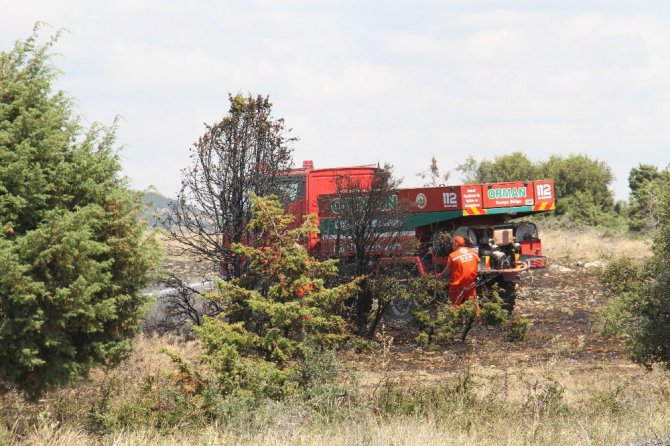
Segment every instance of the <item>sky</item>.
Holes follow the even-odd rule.
[[[17,40],[28,38],[36,21],[49,23],[39,32],[44,40],[61,28],[66,30],[56,45],[53,61],[64,73],[55,85],[76,99],[77,110],[86,125],[96,122],[111,124],[117,115],[122,120],[117,134],[124,171],[135,188],[142,189],[152,185],[168,196],[177,196],[181,170],[189,165],[189,150],[208,125],[220,121],[228,109],[228,93],[270,95],[275,117],[281,117],[299,140],[293,145],[296,164],[312,159],[317,168],[390,162],[407,187],[422,185],[416,173],[427,168],[434,154],[443,171],[451,171],[452,183],[460,179],[455,167],[471,156],[483,160],[521,150],[533,161],[544,161],[552,154],[583,154],[609,163],[615,176],[613,189],[618,200],[628,196],[627,176],[631,168],[643,163],[666,167],[670,162],[670,1],[579,1],[419,0],[407,1],[357,0],[191,0],[0,0],[0,50],[9,51]]]

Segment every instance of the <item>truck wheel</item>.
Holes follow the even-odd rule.
[[[411,322],[413,319],[412,309],[413,307],[411,302],[398,300],[394,300],[390,302],[386,311],[386,318],[389,318],[393,320],[398,320],[407,322]]]
[[[412,322],[414,318],[413,312],[415,305],[412,299],[405,299],[390,300],[388,303],[383,315],[385,320],[390,321]],[[411,265],[399,264],[401,265],[390,265],[382,270],[383,273],[396,278],[400,280],[399,284],[402,290],[400,294],[408,295],[410,290],[410,285],[406,282],[417,276]]]

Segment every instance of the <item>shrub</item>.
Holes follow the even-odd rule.
[[[507,339],[512,342],[519,342],[524,340],[532,324],[530,320],[525,318],[519,318],[512,321],[509,325],[507,329]]]
[[[644,269],[644,265],[635,262],[631,259],[627,257],[619,257],[611,260],[607,263],[600,276],[600,282],[611,295],[616,296],[620,296],[634,292],[639,288],[645,274]]]
[[[420,385],[416,387],[410,387],[405,390],[399,388],[397,384],[389,380],[385,381],[381,387],[375,403],[375,409],[378,414],[384,417],[411,416],[433,417],[450,419],[455,412],[467,410],[476,407],[477,396],[475,391],[476,383],[474,377],[468,368],[458,375],[450,382],[443,385],[433,386]]]
[[[352,350],[357,354],[368,353],[372,351],[375,343],[371,340],[355,336],[350,340],[350,341],[349,345]]]
[[[290,394],[305,383],[296,380],[295,371],[311,349],[330,349],[341,345],[348,337],[346,323],[340,314],[346,297],[356,289],[356,281],[331,288],[326,287],[325,280],[337,273],[336,260],[320,261],[309,256],[303,243],[310,234],[317,232],[314,217],[308,217],[302,225],[293,228],[293,217],[285,213],[276,197],[263,198],[251,196],[254,209],[248,230],[260,236],[256,246],[233,245],[234,252],[245,260],[244,274],[234,280],[218,282],[219,290],[206,297],[217,302],[222,311],[216,317],[205,317],[202,325],[194,328],[196,334],[202,340],[207,352],[204,359],[216,374],[214,385],[218,393],[228,395],[240,392],[261,397],[280,399]]]
[[[461,341],[465,340],[474,322],[489,326],[500,326],[508,321],[508,313],[505,309],[505,303],[500,296],[500,288],[495,284],[492,289],[484,289],[475,300],[465,302],[456,309],[445,295],[446,303],[439,304],[435,309],[429,305],[419,309],[414,312],[419,328],[419,334],[415,339],[418,345],[424,347],[452,342],[460,332]]]
[[[667,260],[670,255],[670,183],[666,183],[657,197],[659,203],[658,210],[660,217],[658,226],[653,237],[653,257],[639,266],[634,264],[628,259],[617,259],[607,265],[602,277],[603,284],[612,293],[613,298],[600,314],[599,321],[603,332],[613,334],[619,337],[633,360],[648,367],[656,363],[664,363],[666,367],[670,367],[670,314],[667,310],[670,306],[670,270],[667,266]]]
[[[537,380],[529,386],[529,390],[525,404],[525,408],[529,408],[535,415],[556,415],[569,412],[569,407],[564,401],[564,397],[565,387],[560,383],[554,379],[550,378],[546,378]]]
[[[145,227],[138,219],[142,206],[141,196],[128,190],[114,146],[116,125],[106,128],[97,124],[84,133],[72,108],[72,100],[63,93],[51,91],[57,72],[50,62],[49,51],[57,36],[43,46],[38,45],[36,32],[24,42],[17,42],[13,50],[0,54],[0,271],[0,376],[0,380],[13,384],[34,397],[50,387],[71,382],[96,365],[113,365],[129,351],[129,340],[137,331],[145,300],[141,291],[149,279],[149,272],[156,263],[156,245],[145,233]]]

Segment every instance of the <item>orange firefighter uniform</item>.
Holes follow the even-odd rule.
[[[476,283],[479,260],[479,256],[475,250],[465,246],[465,239],[459,235],[453,238],[454,251],[449,254],[446,267],[442,275],[450,274],[450,279],[449,296],[451,301],[457,307],[466,300],[473,299],[476,295]]]

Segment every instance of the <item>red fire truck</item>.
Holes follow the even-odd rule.
[[[508,299],[513,301],[515,284],[525,269],[545,267],[547,262],[535,224],[521,219],[531,215],[550,211],[555,208],[554,185],[552,179],[534,181],[444,186],[396,189],[388,198],[388,209],[403,207],[407,211],[403,229],[408,238],[415,240],[416,252],[393,260],[414,264],[417,275],[430,274],[443,270],[450,248],[439,242],[446,233],[452,237],[460,234],[480,255],[480,276],[491,278],[502,287]],[[311,236],[308,247],[317,253],[347,257],[354,255],[352,249],[344,244],[334,247],[333,242],[338,236],[338,220],[342,217],[339,202],[343,196],[337,192],[338,178],[346,178],[364,188],[370,186],[379,167],[373,166],[361,166],[315,169],[311,161],[305,161],[303,166],[282,177],[281,186],[288,209],[300,220],[304,214],[315,213],[319,217],[320,234]],[[392,254],[380,252],[377,259],[383,261]]]

